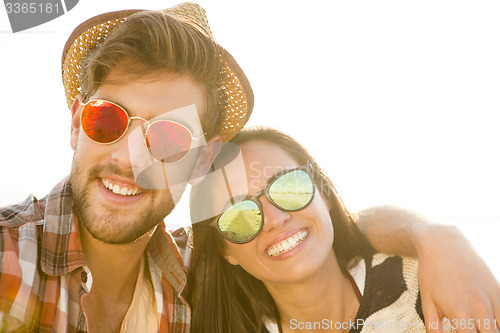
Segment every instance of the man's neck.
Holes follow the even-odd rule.
[[[94,238],[84,227],[80,227],[80,232],[83,252],[93,280],[90,293],[82,301],[82,305],[86,314],[89,332],[118,332],[132,301],[139,271],[142,267],[141,260],[152,233],[146,234],[133,243],[121,245],[108,244]]]
[[[97,293],[108,299],[120,299],[133,294],[135,284],[140,267],[139,266],[140,260],[152,235],[146,234],[133,243],[121,245],[109,244],[96,239],[83,227],[80,227],[80,232],[83,252],[93,280],[91,293],[92,295]]]

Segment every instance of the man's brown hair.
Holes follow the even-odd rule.
[[[113,70],[119,70],[121,74],[126,75],[126,79],[135,79],[149,75],[166,73],[173,74],[187,75],[205,86],[206,99],[205,104],[205,110],[197,110],[203,113],[200,117],[203,128],[209,138],[216,134],[220,124],[224,107],[224,102],[220,94],[218,84],[222,68],[222,64],[220,59],[221,49],[208,32],[191,21],[181,20],[161,11],[143,11],[132,15],[116,27],[104,41],[91,50],[82,63],[82,72],[80,79],[83,95],[86,100],[97,91],[99,87]]]

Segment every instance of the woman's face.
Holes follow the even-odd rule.
[[[282,211],[269,202],[265,195],[261,195],[258,199],[262,205],[264,222],[261,232],[250,242],[243,244],[236,244],[225,240],[227,249],[225,257],[231,264],[238,265],[258,279],[266,283],[299,281],[322,269],[327,259],[336,260],[332,247],[334,236],[332,223],[326,202],[316,187],[316,193],[312,202],[305,208],[299,211],[293,212]],[[247,177],[248,191],[249,197],[266,187],[268,179],[281,171],[294,168],[299,166],[291,156],[277,146],[265,141],[254,141],[246,143],[241,146]],[[289,245],[283,248],[283,242],[287,242],[290,238],[294,238],[298,243],[294,247]]]

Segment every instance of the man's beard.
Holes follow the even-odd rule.
[[[175,207],[168,189],[164,190],[149,190],[147,194],[150,200],[144,202],[141,208],[137,210],[136,214],[132,214],[124,215],[120,207],[98,206],[96,199],[90,197],[90,185],[97,181],[101,181],[98,176],[104,174],[113,174],[128,178],[133,180],[132,171],[126,172],[120,169],[115,165],[108,165],[104,166],[98,165],[93,167],[86,173],[81,168],[81,164],[75,153],[70,176],[70,181],[73,195],[73,199],[79,222],[94,238],[110,244],[128,244],[135,241],[152,229],[166,217]],[[158,197],[165,192],[165,198],[161,200]]]

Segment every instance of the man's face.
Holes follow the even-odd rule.
[[[80,127],[80,113],[82,109],[82,101],[76,100],[73,110],[71,144],[75,150],[71,174],[71,182],[75,204],[80,221],[93,237],[108,243],[123,244],[132,242],[150,230],[172,211],[175,204],[169,189],[145,189],[138,186],[134,178],[130,159],[129,136],[137,127],[145,125],[143,121],[136,119],[132,120],[129,128],[121,139],[111,144],[99,144],[88,138]],[[149,120],[167,112],[189,105],[195,104],[198,111],[204,110],[204,87],[185,75],[174,75],[160,74],[137,80],[120,80],[120,74],[113,71],[90,99],[104,99],[122,106],[131,115]],[[200,133],[193,133],[196,137]]]

